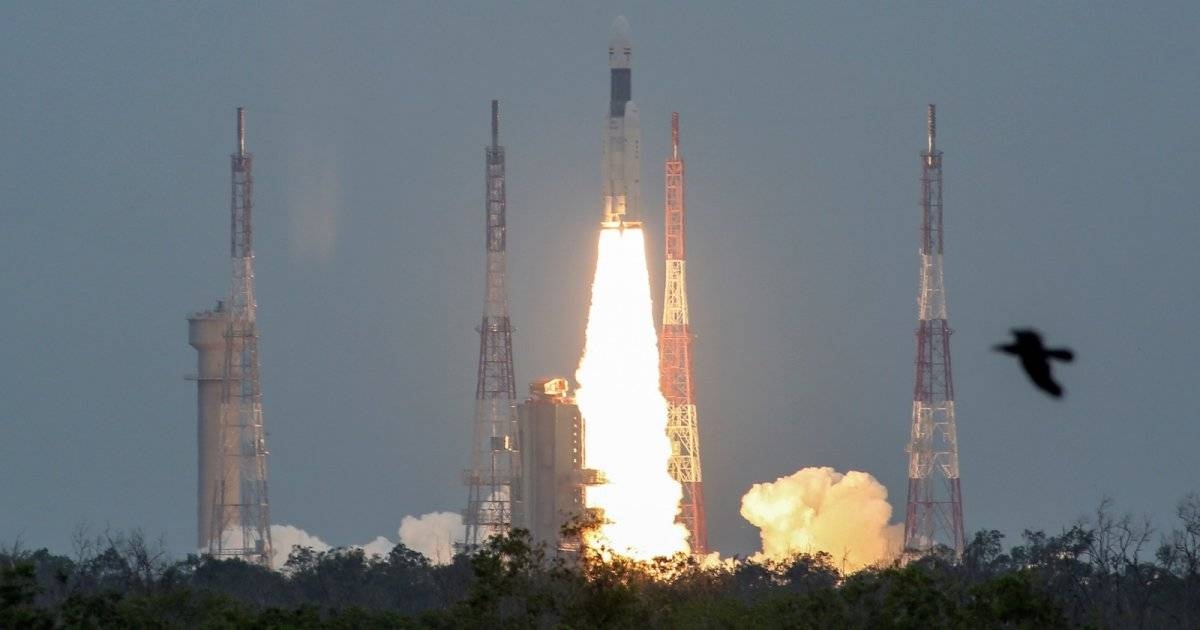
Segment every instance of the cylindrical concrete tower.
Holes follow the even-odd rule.
[[[216,474],[224,467],[237,465],[236,458],[223,458],[220,446],[222,414],[222,378],[225,356],[226,335],[229,327],[229,318],[223,301],[219,301],[213,310],[197,312],[189,315],[189,344],[198,351],[197,372],[195,378],[197,382],[197,441],[198,447],[197,544],[199,549],[207,551],[209,544],[209,533],[213,520],[217,479],[238,479],[237,474]],[[226,488],[226,493],[239,492],[240,484],[233,483]]]

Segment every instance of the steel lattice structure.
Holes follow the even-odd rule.
[[[222,464],[219,468],[213,499],[212,522],[208,532],[209,554],[218,557],[235,557],[267,567],[271,567],[272,549],[266,470],[266,447],[262,408],[254,286],[252,208],[252,156],[245,151],[245,108],[237,108],[237,150],[231,157],[231,237],[232,285],[227,307],[228,319],[222,376],[220,443]]]
[[[920,253],[921,263],[916,368],[911,431],[908,447],[908,489],[903,556],[911,560],[943,546],[959,557],[964,548],[964,532],[956,430],[954,392],[951,370],[950,337],[952,332],[948,325],[943,270],[943,197],[942,152],[936,149],[936,126],[935,105],[928,106],[928,148],[922,155],[921,199],[922,219]]]
[[[700,554],[707,553],[707,535],[697,417],[692,376],[691,336],[689,322],[686,283],[686,250],[684,184],[684,163],[679,152],[679,114],[672,112],[672,156],[665,161],[665,242],[666,262],[664,307],[660,341],[660,366],[661,388],[668,405],[668,434],[673,448],[668,467],[673,478],[681,483],[683,491],[680,520],[689,529],[692,552]]]
[[[513,359],[512,333],[507,292],[505,160],[504,148],[498,144],[499,113],[497,100],[492,100],[491,143],[485,150],[486,174],[486,291],[483,317],[479,328],[480,344],[474,423],[472,467],[465,472],[464,480],[469,489],[465,521],[465,544],[468,549],[477,546],[490,536],[520,524],[520,458],[517,440],[516,394]]]

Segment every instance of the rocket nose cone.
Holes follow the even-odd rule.
[[[631,39],[628,21],[623,16],[619,16],[614,22],[611,30],[609,48],[609,62],[610,68],[630,68],[632,59]]]
[[[610,32],[610,47],[619,47],[626,48],[630,46],[631,39],[630,28],[628,21],[623,15],[619,15],[613,22]]]

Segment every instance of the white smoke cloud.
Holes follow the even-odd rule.
[[[453,542],[465,539],[465,529],[461,515],[453,512],[433,512],[418,517],[406,516],[402,519],[398,532],[400,542],[409,548],[419,552],[435,564],[449,564],[454,556]]]
[[[464,538],[464,525],[460,515],[452,512],[434,512],[415,517],[405,515],[397,531],[399,541],[409,548],[419,552],[435,564],[447,564],[451,562],[454,554],[453,543]],[[333,547],[317,536],[298,527],[286,525],[271,525],[273,553],[272,562],[275,570],[282,570],[295,546],[312,548],[316,552],[329,552]],[[397,544],[385,536],[380,536],[364,544],[355,544],[348,547],[362,549],[367,558],[378,556],[386,558]]]
[[[902,524],[888,524],[893,509],[887,500],[887,489],[868,473],[853,471],[842,474],[829,467],[808,467],[775,481],[755,484],[742,498],[741,516],[760,529],[763,550],[751,559],[758,560],[780,560],[797,553],[828,552],[842,569],[851,570],[896,557],[901,546]]]
[[[277,570],[281,570],[285,565],[290,554],[295,546],[309,547],[316,551],[321,552],[330,550],[331,546],[319,538],[298,527],[286,525],[271,525],[272,559],[272,566]]]
[[[378,536],[372,541],[362,545],[354,545],[354,547],[362,549],[366,557],[369,558],[376,556],[387,558],[396,544],[389,539],[383,536]]]
[[[449,564],[454,557],[454,541],[463,539],[464,530],[461,516],[451,512],[432,512],[419,516],[405,516],[396,532],[404,546],[422,554],[434,564]],[[282,569],[294,547],[310,547],[316,552],[330,551],[334,547],[317,536],[297,527],[286,524],[274,524],[271,528],[272,564],[277,571]],[[386,558],[397,545],[386,536],[378,536],[373,540],[361,545],[350,545],[349,548],[360,548],[367,558],[375,556]]]

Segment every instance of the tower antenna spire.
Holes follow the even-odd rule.
[[[920,251],[921,271],[915,381],[908,455],[908,487],[903,554],[906,560],[915,559],[942,546],[960,558],[965,545],[956,430],[954,390],[951,369],[950,338],[952,331],[948,326],[943,267],[943,243],[942,152],[935,148],[936,129],[935,106],[930,104],[927,117],[928,149],[922,153],[921,200],[922,219]]]
[[[205,393],[210,385],[201,382],[200,473],[200,542],[210,555],[220,558],[238,558],[270,568],[272,560],[265,435],[262,406],[254,284],[252,155],[245,151],[245,108],[236,108],[237,144],[231,158],[231,223],[230,246],[232,277],[229,298],[214,311],[193,318],[192,344],[202,351],[200,381],[210,381],[219,372],[219,411],[209,420]],[[224,337],[215,344],[204,331],[207,321],[216,324],[219,317],[224,324]],[[215,367],[214,356],[221,356],[219,368]],[[220,425],[214,429],[207,425],[211,422]]]
[[[682,485],[683,495],[679,519],[689,531],[691,550],[698,555],[707,553],[707,533],[697,416],[692,375],[692,337],[690,330],[686,284],[686,251],[684,163],[679,153],[679,113],[671,114],[672,153],[665,163],[665,209],[666,259],[664,307],[660,341],[660,382],[662,392],[668,404],[668,419],[667,432],[673,446],[668,465],[669,474]]]
[[[245,156],[245,107],[237,107],[237,156]]]
[[[499,143],[498,141],[499,135],[499,115],[498,100],[491,100],[491,147],[497,147]]]
[[[486,236],[486,286],[482,322],[478,329],[480,349],[477,378],[471,467],[464,472],[464,481],[468,488],[468,504],[465,513],[465,548],[471,549],[486,541],[488,537],[521,525],[520,460],[511,324],[507,291],[505,158],[504,147],[499,145],[499,109],[497,100],[491,100],[491,143],[485,150],[486,199],[485,204]]]
[[[680,142],[679,123],[679,116],[678,112],[672,112],[671,117],[672,149],[672,160],[679,161],[679,146]]]
[[[927,110],[927,129],[928,145],[927,152],[931,157],[936,149],[936,108],[935,104],[929,104]]]

